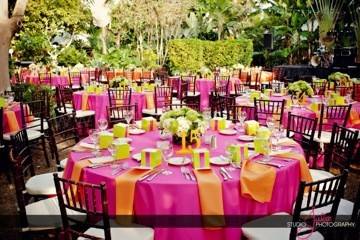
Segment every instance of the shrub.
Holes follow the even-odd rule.
[[[218,41],[204,41],[196,39],[177,39],[169,42],[168,47],[168,66],[172,72],[178,71],[182,73],[195,73],[204,66],[213,69],[216,67],[229,67],[237,64],[250,65],[252,60],[253,48],[252,41],[247,39],[228,40]]]
[[[156,67],[157,65],[157,56],[152,49],[148,49],[143,52],[143,58],[141,64],[143,68],[148,69],[152,69]]]
[[[77,49],[73,46],[69,46],[68,48],[64,49],[64,51],[60,53],[57,59],[58,63],[58,65],[63,66],[73,66],[79,63],[86,65],[89,62],[88,57],[85,50],[79,50]]]

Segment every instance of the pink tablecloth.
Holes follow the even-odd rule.
[[[106,91],[105,93],[99,94],[94,94],[96,93],[89,94],[88,99],[89,109],[95,111],[95,115],[96,125],[98,120],[102,118],[108,119],[107,118],[107,108],[109,105],[109,99],[108,94]],[[146,98],[144,93],[132,93],[131,102],[131,104],[133,104],[137,105],[137,115],[134,117],[139,120],[142,116],[142,109],[146,107]],[[76,91],[78,92],[74,92],[73,96],[74,104],[76,110],[81,110],[82,102],[82,97],[83,91]]]
[[[195,215],[200,216],[201,214],[197,183],[185,180],[181,173],[179,167],[171,166],[167,166],[164,162],[162,167],[170,170],[174,173],[168,176],[164,175],[159,176],[151,182],[137,182],[136,186],[135,195],[134,211],[136,215],[169,215],[173,216],[180,215]],[[241,196],[239,183],[240,171],[236,170],[231,172],[233,179],[228,181],[222,181],[222,185],[224,208],[225,215],[232,216],[237,215],[241,216],[258,215],[266,215],[281,211],[285,211],[290,213],[297,194],[298,185],[300,180],[300,166],[298,161],[291,161],[287,162],[274,159],[273,160],[286,166],[282,168],[276,169],[277,174],[275,184],[273,190],[272,200],[268,203],[260,203],[252,199]],[[185,240],[191,239],[204,240],[239,240],[241,236],[241,231],[239,226],[234,227],[222,228],[214,230],[197,227],[192,228],[158,227],[155,226],[155,240],[166,240],[170,239]],[[81,180],[92,183],[96,183],[105,182],[108,192],[109,210],[110,214],[114,214],[115,210],[115,177],[111,175],[112,167],[104,167],[97,169],[87,168],[83,170]],[[156,146],[156,141],[160,140],[158,131],[154,131],[143,135],[135,136],[131,136],[133,141],[131,145],[134,149],[131,154],[140,152],[141,149]],[[225,136],[210,132],[217,135],[218,149],[211,151],[211,156],[216,156],[224,153],[224,149],[227,144],[239,142],[235,136]],[[70,178],[74,162],[89,153],[84,153],[72,152],[69,156],[69,160],[64,173],[64,178]],[[130,166],[136,166],[140,164],[133,159],[123,160],[128,162]],[[212,167],[221,180],[218,167]],[[302,149],[298,146],[292,150],[302,153]],[[105,150],[104,155],[110,154]]]
[[[196,80],[196,91],[199,91],[200,93],[200,109],[201,111],[205,108],[209,107],[209,96],[210,92],[214,90],[215,84],[216,83],[212,80],[204,79],[200,79]]]

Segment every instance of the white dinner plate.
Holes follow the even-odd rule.
[[[254,143],[253,142],[251,143],[247,143],[248,147],[248,149],[255,149]]]
[[[281,93],[280,93],[272,93],[272,96],[276,97],[280,97],[285,95]]]
[[[141,153],[137,153],[133,155],[132,154],[132,159],[133,159],[139,162],[141,161]]]
[[[173,157],[168,160],[168,162],[169,164],[177,166],[183,166],[188,164],[192,162],[191,161],[189,158],[183,157]]]
[[[219,130],[219,133],[223,135],[236,135],[237,133],[237,131],[233,129],[222,129],[224,130]]]
[[[288,148],[286,149],[281,149],[276,151],[272,151],[268,154],[271,156],[274,156],[282,154],[284,154],[289,153],[293,150]]]
[[[210,158],[210,163],[214,165],[219,165],[221,166],[230,164],[230,160],[229,159],[218,156],[216,157],[214,157]]]
[[[129,145],[132,141],[132,139],[130,138],[118,138],[114,140],[114,143],[129,143]]]
[[[144,134],[146,131],[142,129],[136,128],[132,129],[128,129],[130,130],[128,131],[130,135],[137,135]]]
[[[245,135],[240,135],[238,138],[238,140],[246,142],[252,142],[254,140],[255,136]]]

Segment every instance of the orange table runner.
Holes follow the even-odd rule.
[[[11,110],[5,110],[4,113],[5,117],[7,120],[9,132],[16,132],[20,130],[20,127],[18,122],[16,116],[15,112]]]
[[[82,95],[81,110],[85,111],[89,109],[88,98],[88,93],[84,92],[83,91]]]
[[[241,169],[240,182],[241,192],[242,196],[246,196],[251,198],[257,201],[262,203],[269,202],[271,199],[276,176],[276,171],[273,167],[260,164],[253,162],[249,160],[245,160]]]
[[[145,95],[147,107],[145,108],[150,109],[154,109],[155,107],[154,96],[154,92],[146,92],[144,93]]]
[[[203,220],[204,222],[204,226],[213,227],[220,227],[225,225],[223,204],[222,191],[222,186],[220,180],[214,172],[210,169],[211,170],[194,170],[195,175],[198,183],[198,187],[201,207],[202,215],[204,216]]]

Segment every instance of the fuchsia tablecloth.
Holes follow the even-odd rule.
[[[88,97],[89,109],[95,111],[95,115],[96,123],[97,125],[97,120],[103,118],[107,119],[107,111],[106,107],[110,106],[109,105],[109,99],[108,94],[109,93],[105,92],[101,94],[90,93]],[[140,119],[142,115],[142,109],[147,107],[146,106],[146,98],[144,93],[140,93],[132,92],[131,103],[132,104],[136,104],[137,106],[137,114],[136,119]],[[73,97],[75,108],[77,110],[81,110],[81,106],[82,98],[83,91],[77,91],[79,92],[74,92]]]
[[[51,75],[51,84],[53,86],[65,86],[69,85],[68,77],[66,76],[55,75]],[[28,83],[39,84],[39,77],[37,76],[30,76],[30,75],[25,77],[25,81]],[[73,80],[73,84],[79,84],[79,78],[74,78]],[[47,84],[49,84],[50,83],[50,79],[49,78],[45,78],[44,82]]]
[[[150,182],[137,182],[136,186],[135,195],[134,211],[136,215],[201,215],[197,183],[185,180],[181,173],[179,167],[171,166],[167,166],[164,162],[162,167],[170,170],[174,173],[168,176],[162,175]],[[290,213],[297,194],[297,190],[300,179],[300,166],[297,160],[287,162],[274,158],[271,160],[285,165],[285,167],[276,170],[277,174],[271,202],[267,203],[260,203],[248,198],[242,197],[240,193],[240,186],[239,182],[240,172],[239,170],[232,171],[233,180],[227,181],[222,181],[222,186],[225,215],[266,215],[281,211],[285,211]],[[222,240],[239,240],[241,236],[241,232],[240,227],[224,228],[213,230],[199,227],[195,228],[159,228],[155,226],[155,240],[162,240],[172,239],[183,240],[193,239],[200,240],[209,240],[213,239]],[[92,183],[106,182],[108,192],[109,210],[110,214],[114,214],[115,208],[115,177],[111,175],[112,168],[108,167],[96,169],[86,168],[83,172],[81,180]],[[132,153],[138,153],[141,149],[156,146],[156,141],[160,140],[158,131],[154,131],[138,136],[130,136],[133,140],[131,146],[135,148]],[[218,148],[211,151],[211,156],[217,156],[223,154],[226,145],[232,143],[238,143],[237,136],[226,136],[220,135],[214,132],[208,132],[217,136]],[[75,161],[89,153],[84,153],[72,152],[69,156],[69,160],[64,173],[64,177],[69,179]],[[123,160],[128,162],[130,166],[140,165],[134,159]],[[301,147],[297,146],[291,150],[302,153]],[[221,180],[218,167],[212,167]],[[110,154],[105,150],[103,154]]]

